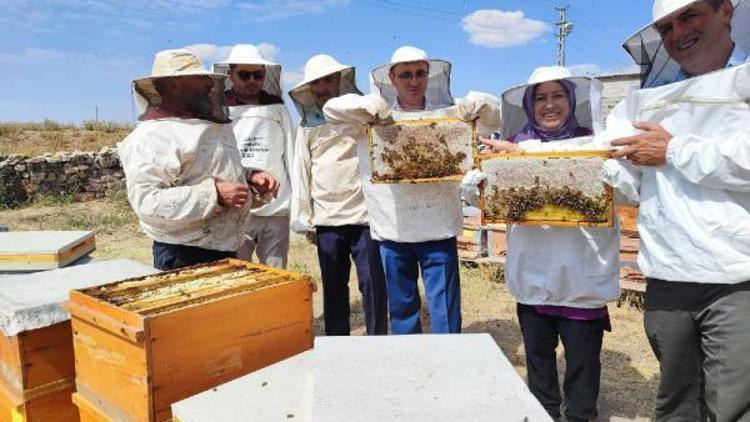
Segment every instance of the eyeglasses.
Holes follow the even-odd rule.
[[[239,70],[241,71],[237,71],[237,75],[241,80],[246,82],[247,81],[252,77],[254,80],[259,81],[264,79],[265,75],[265,70],[247,71]]]
[[[411,80],[412,78],[421,79],[425,79],[428,75],[428,70],[425,70],[422,69],[418,70],[413,73],[411,71],[407,71],[400,73],[397,75],[398,79],[403,80]]]

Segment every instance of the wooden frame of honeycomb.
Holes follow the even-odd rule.
[[[601,167],[606,159],[611,157],[611,151],[601,150],[581,151],[498,154],[480,156],[479,166],[487,178],[480,191],[480,202],[483,213],[483,224],[512,224],[587,227],[613,227],[614,221],[613,189],[602,181]]]
[[[368,127],[368,137],[370,158],[371,178],[372,183],[420,183],[453,180],[460,180],[466,172],[472,169],[477,155],[476,140],[476,126],[474,122],[466,122],[456,118],[436,118],[432,119],[399,120],[387,125],[374,124]]]

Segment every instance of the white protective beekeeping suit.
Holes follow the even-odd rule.
[[[134,131],[118,145],[119,156],[126,176],[128,198],[146,234],[153,240],[170,244],[186,245],[221,251],[235,251],[242,241],[243,233],[250,220],[250,200],[244,208],[225,208],[219,205],[214,179],[246,184],[246,174],[241,165],[235,141],[222,99],[225,76],[206,71],[199,59],[186,50],[166,50],[156,54],[151,75],[133,81],[134,98],[141,117]],[[165,107],[158,88],[167,78],[197,77],[206,80],[210,90],[206,95],[192,98],[172,113],[182,117],[161,116],[159,109]]]
[[[243,166],[248,169],[265,171],[271,174],[280,184],[276,198],[265,205],[252,211],[255,216],[285,216],[289,214],[292,186],[291,179],[294,151],[294,130],[289,113],[282,101],[273,104],[228,106],[231,120]],[[263,87],[264,92],[280,100],[282,94],[280,86],[281,66],[265,59],[256,46],[241,44],[233,48],[228,59],[223,62],[214,64],[214,72],[227,75],[230,64],[248,64],[265,66],[266,74]],[[226,78],[225,90],[229,92],[232,88],[231,79]]]
[[[478,133],[489,134],[500,126],[499,102],[489,94],[473,93],[455,105],[450,90],[450,64],[443,60],[429,59],[423,50],[407,46],[396,50],[389,64],[376,68],[371,75],[372,94],[367,96],[347,95],[330,100],[324,107],[326,117],[332,124],[343,126],[358,140],[359,163],[370,220],[372,237],[376,239],[410,243],[441,240],[457,236],[462,231],[462,218],[460,182],[452,181],[419,184],[371,184],[371,173],[367,138],[364,125],[389,117],[398,120],[451,117],[467,120],[478,119]],[[425,61],[429,64],[428,84],[425,95],[425,110],[416,112],[402,111],[398,104],[396,92],[388,77],[391,67],[399,63]]]
[[[665,280],[707,283],[734,283],[750,280],[750,106],[750,64],[735,64],[731,58],[727,68],[673,83],[632,92],[612,112],[607,119],[603,140],[608,141],[636,134],[631,121],[658,123],[673,135],[666,152],[666,164],[661,166],[637,166],[625,161],[607,161],[606,179],[631,202],[640,204],[638,225],[641,241],[638,263],[645,276]],[[735,1],[736,8],[732,24],[735,45],[734,60],[741,52],[737,50],[748,45],[750,22],[750,1]],[[673,13],[693,2],[674,0],[654,9],[656,19]],[[643,84],[651,87],[653,81],[673,79],[660,73],[654,76],[653,71],[643,73]],[[647,49],[643,51],[655,54],[647,60],[653,63],[665,63],[663,49]],[[628,41],[646,37],[652,28],[648,27]],[[634,54],[637,63],[642,57]]]
[[[335,74],[340,74],[339,94],[360,93],[355,84],[355,72],[354,67],[343,65],[328,55],[316,55],[307,62],[304,71],[304,79],[290,91],[290,96],[293,100],[301,117],[300,125],[297,130],[295,161],[293,177],[292,216],[292,229],[299,233],[309,232],[318,226],[367,225],[368,220],[359,172],[356,142],[352,137],[324,121],[322,111],[317,105],[310,88],[310,82]]]
[[[619,298],[619,227],[609,228],[591,228],[509,225],[507,235],[508,250],[506,258],[505,279],[510,291],[519,302],[528,305],[547,305],[597,309]],[[555,66],[536,68],[526,84],[509,89],[502,96],[503,134],[506,139],[519,132],[529,120],[523,106],[523,99],[527,88],[547,81],[566,80],[575,85],[576,105],[575,114],[580,126],[598,133],[602,128],[600,116],[601,83],[595,79],[583,77],[573,77],[568,69]],[[608,149],[605,145],[597,144],[591,136],[544,142],[532,139],[518,143],[520,149],[529,152],[586,150]],[[482,179],[481,173],[474,171],[464,179],[464,183],[476,186]]]

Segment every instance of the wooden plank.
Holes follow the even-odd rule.
[[[70,322],[66,321],[41,329],[29,331],[19,334],[21,349],[23,356],[23,380],[24,390],[28,390],[74,376],[75,372],[72,331]]]
[[[72,322],[76,367],[76,383],[87,390],[110,406],[133,416],[135,420],[148,421],[150,414],[148,406],[150,383],[147,370],[145,342],[134,343],[128,339],[115,335],[108,331],[77,317],[73,313]]]
[[[78,409],[80,417],[80,422],[110,422],[113,420],[96,407],[93,403],[80,393],[73,393],[72,400]]]
[[[37,398],[28,402],[24,407],[26,418],[26,422],[75,422],[79,420],[78,410],[72,401],[72,395],[75,390],[72,386],[63,390]]]
[[[20,348],[17,336],[7,336],[0,334],[0,377],[7,385],[12,386],[15,390],[20,391],[23,389],[23,379],[21,357]]]
[[[57,258],[59,267],[63,267],[84,256],[92,252],[96,249],[96,243],[94,235],[86,239],[82,242],[60,252]]]
[[[37,396],[24,402],[18,403],[16,399],[0,384],[0,422],[73,422],[78,421],[78,412],[71,399],[74,389],[71,385],[61,389]]]
[[[313,343],[312,320],[311,285],[305,279],[219,299],[148,319],[151,354],[153,361],[154,398],[155,420],[161,420],[169,414],[172,403],[311,348]]]
[[[16,422],[23,421],[24,415],[22,406],[19,407],[18,401],[0,382],[0,422]]]

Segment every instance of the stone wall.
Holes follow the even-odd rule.
[[[109,196],[125,188],[125,179],[116,149],[106,146],[99,153],[83,152],[62,152],[35,157],[29,157],[14,155],[4,157],[0,155],[0,205],[13,206],[40,195],[71,195],[78,201]]]

